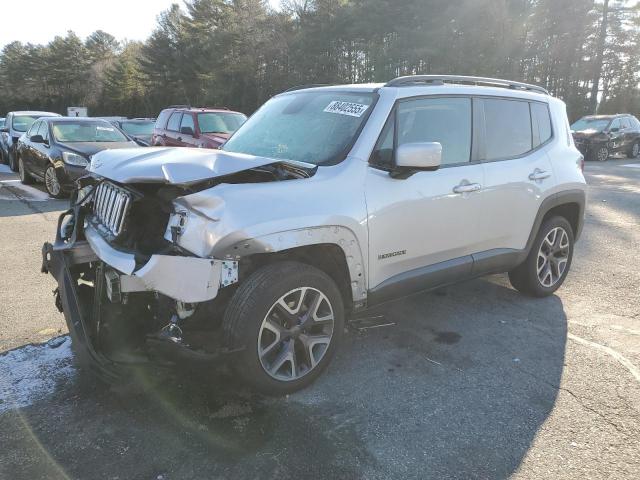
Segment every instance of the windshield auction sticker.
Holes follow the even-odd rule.
[[[351,116],[355,117],[359,117],[365,112],[369,105],[348,102],[338,101],[332,101],[324,110],[324,112],[333,113]]]

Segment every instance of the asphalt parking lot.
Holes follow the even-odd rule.
[[[324,376],[307,390],[279,399],[257,397],[235,385],[223,368],[164,374],[139,373],[137,385],[108,389],[85,379],[74,369],[64,321],[53,305],[54,280],[39,273],[41,243],[52,238],[58,211],[65,207],[65,202],[42,199],[36,189],[20,189],[14,174],[0,173],[0,353],[0,479],[31,479],[338,478],[342,479],[429,478],[637,478],[640,468],[640,163],[622,159],[585,167],[590,186],[587,222],[567,281],[554,297],[529,299],[516,293],[502,274],[402,300],[368,313],[371,318],[352,322],[342,348]]]

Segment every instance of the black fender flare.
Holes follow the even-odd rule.
[[[574,241],[578,240],[582,231],[584,222],[586,199],[586,194],[584,190],[576,189],[571,189],[553,194],[545,199],[543,201],[539,209],[525,247],[526,257],[529,253],[545,216],[553,209],[563,205],[573,204],[577,204],[579,209],[576,228],[574,232]]]

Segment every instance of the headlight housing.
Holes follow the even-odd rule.
[[[76,166],[86,167],[88,164],[88,160],[84,157],[78,154],[71,152],[62,152],[63,161],[67,164],[71,165]]]

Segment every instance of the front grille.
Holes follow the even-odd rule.
[[[113,235],[117,237],[122,231],[128,213],[132,202],[132,196],[129,192],[122,188],[107,182],[102,182],[97,188],[94,199],[94,214],[97,221],[103,226]]]

